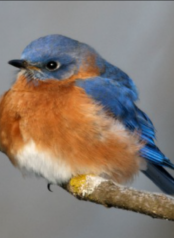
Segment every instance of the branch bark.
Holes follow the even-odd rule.
[[[136,212],[148,215],[154,218],[164,219],[174,221],[174,198],[166,195],[135,190],[135,189],[118,185],[109,180],[98,177],[91,175],[80,175],[82,176],[75,177],[70,180],[68,184],[64,185],[63,184],[63,188],[73,195],[78,199],[92,202],[103,205],[107,207],[112,207],[119,208]]]

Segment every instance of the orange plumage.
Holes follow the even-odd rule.
[[[81,88],[75,86],[74,80],[60,81],[52,80],[42,81],[36,80],[37,88],[33,82],[28,82],[24,75],[20,75],[11,89],[3,95],[0,105],[0,149],[7,154],[14,165],[19,167],[26,166],[21,164],[18,155],[32,140],[35,145],[38,152],[46,153],[48,155],[43,159],[50,161],[55,165],[62,162],[68,169],[68,174],[65,180],[69,179],[73,176],[91,173],[108,177],[120,183],[125,182],[133,177],[139,171],[142,160],[138,155],[140,147],[137,137],[127,132],[120,122],[110,117],[103,109],[101,105],[98,105],[90,98],[86,94]],[[60,176],[54,180],[43,175],[49,182],[62,181],[65,179]],[[37,168],[31,168],[36,173],[40,173]],[[28,163],[26,169],[30,169]],[[37,155],[35,159],[39,159]],[[42,166],[48,166],[43,164]]]

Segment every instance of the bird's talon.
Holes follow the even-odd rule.
[[[53,183],[49,183],[47,184],[47,188],[50,192],[54,192],[51,190],[51,185],[53,185]]]

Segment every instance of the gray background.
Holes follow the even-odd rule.
[[[7,64],[8,60],[20,57],[22,50],[30,41],[47,34],[54,33],[63,34],[91,45],[100,52],[102,56],[128,73],[135,81],[140,92],[140,100],[139,104],[143,110],[149,114],[157,129],[158,145],[174,163],[174,96],[173,92],[174,88],[174,3],[165,1],[161,2],[130,2],[103,2],[97,1],[89,2],[63,1],[55,2],[50,1],[44,2],[31,1],[27,2],[9,1],[0,1],[0,8],[0,85],[0,94],[8,89],[15,78],[15,70]],[[161,238],[174,238],[174,223],[165,221],[155,220],[148,217],[130,212],[114,209],[107,209],[97,205],[79,201],[58,187],[53,187],[54,193],[47,192],[45,180],[33,178],[24,179],[20,173],[10,163],[5,155],[0,154],[0,238],[71,238],[86,238],[90,237],[109,238],[139,238]],[[160,191],[151,182],[142,175],[136,178],[132,186],[151,191]]]

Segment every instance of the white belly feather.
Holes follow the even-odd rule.
[[[72,176],[72,172],[69,166],[64,162],[62,158],[52,158],[52,155],[51,155],[47,152],[38,151],[33,141],[30,141],[29,143],[25,145],[22,149],[16,156],[20,170],[25,172],[26,171],[31,172],[43,177],[47,180],[52,183],[56,183],[60,184],[69,180]]]

